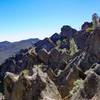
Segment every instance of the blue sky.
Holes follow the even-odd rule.
[[[82,24],[86,21],[91,21],[91,15],[96,12],[97,13],[100,15],[100,0],[0,0],[0,41],[6,41],[4,40],[12,41],[16,41],[31,38],[37,38],[43,39],[44,37],[48,37],[54,33],[57,32],[59,33],[60,32],[60,28],[64,25],[70,25],[75,28],[79,30]]]

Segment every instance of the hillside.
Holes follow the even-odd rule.
[[[60,33],[56,33],[52,35],[52,36],[39,41],[35,43],[33,47],[27,49],[23,49],[18,52],[13,56],[7,59],[6,60],[0,67],[0,89],[3,95],[3,97],[1,97],[7,100],[99,100],[100,94],[100,19],[95,13],[92,17],[92,22],[86,22],[82,25],[81,30],[78,31],[70,26],[66,25],[62,26],[61,31]]]

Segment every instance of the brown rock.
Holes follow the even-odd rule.
[[[60,93],[62,97],[62,98],[69,97],[70,93],[70,92],[72,89],[74,85],[73,84],[76,80],[80,78],[85,79],[86,76],[79,67],[80,62],[81,62],[80,58],[75,57],[66,67],[60,74],[60,75],[56,77],[55,83],[57,86]],[[68,99],[63,99],[66,100]]]
[[[60,54],[59,50],[55,49],[52,49],[49,55],[49,65],[54,71],[57,67],[58,68],[59,63],[60,59]]]
[[[82,85],[81,87],[80,85],[80,90],[74,95],[73,96],[71,100],[99,100],[100,98],[100,76],[99,76],[95,73],[92,71],[91,70],[88,74],[87,78],[85,79]]]
[[[49,78],[46,73],[44,73],[39,69],[39,65],[38,67],[33,68],[33,75],[31,76],[23,74],[23,73],[19,76],[17,76],[11,73],[8,73],[7,76],[6,76],[4,81],[5,85],[5,96],[6,100],[62,100],[60,95],[55,85]]]
[[[93,23],[92,25],[92,21],[91,23],[87,22],[86,22],[82,25],[81,29],[84,30],[85,30],[92,27]]]
[[[91,49],[90,47],[91,52],[95,54],[100,61],[100,28],[96,28],[94,31],[94,34],[93,39],[91,43]]]
[[[54,49],[53,48],[49,54],[49,60],[48,64],[49,68],[53,69],[54,71],[56,70],[60,71],[58,70],[64,70],[65,66],[66,68],[67,62],[69,58],[68,56],[70,56],[65,52],[63,52],[55,48]]]
[[[63,98],[64,98],[70,94],[68,93],[72,90],[74,81],[77,79],[79,79],[79,72],[77,68],[72,68],[69,70],[67,70],[61,73],[61,75],[57,78],[56,83],[56,84],[58,87],[58,89],[62,97]]]
[[[40,51],[39,49],[38,56],[38,57],[43,63],[48,64],[48,57],[49,55],[46,49],[41,49]]]
[[[55,49],[52,49],[49,55],[49,61],[50,63],[54,62],[58,62],[59,60],[60,54],[59,50]]]

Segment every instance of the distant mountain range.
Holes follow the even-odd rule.
[[[37,38],[32,39],[23,40],[16,42],[12,42],[6,41],[0,42],[0,64],[4,62],[6,58],[7,59],[8,58],[17,52],[21,49],[23,49],[31,47],[33,45],[35,45],[33,44],[39,41],[39,39]]]

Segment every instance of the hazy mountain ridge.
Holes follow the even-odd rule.
[[[39,41],[39,39],[35,38],[37,39],[29,39],[16,42],[10,42],[8,41],[0,42],[0,64],[4,62],[7,58],[12,56],[13,55],[17,53],[15,52],[17,52],[21,49],[29,48],[30,47],[35,43]]]

